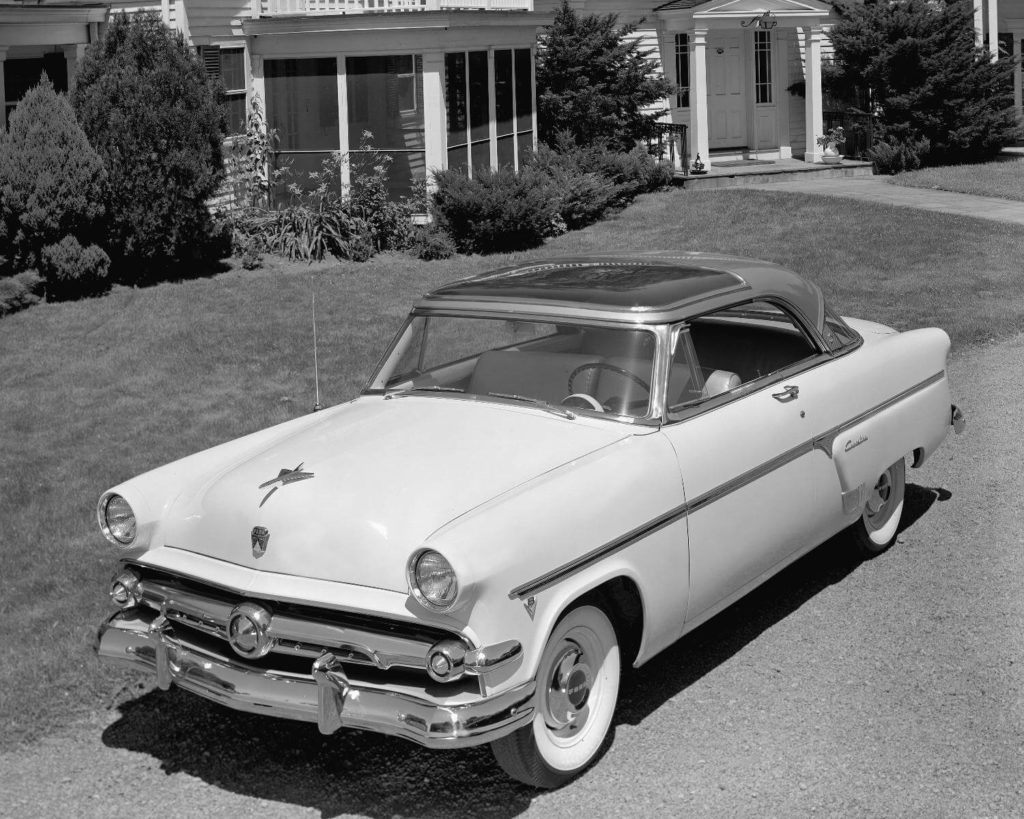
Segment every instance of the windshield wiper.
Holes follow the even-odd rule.
[[[575,420],[577,416],[566,408],[556,406],[540,399],[516,394],[496,392],[488,392],[489,396],[522,402],[531,404],[547,411],[555,415],[571,420]]]
[[[461,393],[466,392],[461,388],[449,386],[432,385],[413,387],[386,393],[385,398],[389,398],[406,396],[414,393],[421,392]]]

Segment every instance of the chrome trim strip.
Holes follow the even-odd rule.
[[[814,449],[820,449],[831,459],[835,439],[844,432],[911,396],[942,380],[946,374],[944,370],[938,372],[887,400],[863,412],[843,423],[834,427],[813,439],[812,443]]]
[[[811,442],[807,441],[798,445],[768,461],[713,489],[697,497],[688,504],[687,513],[692,513],[744,487],[799,458],[814,451]]]
[[[657,531],[684,517],[688,511],[688,505],[684,503],[618,538],[591,551],[586,554],[547,573],[534,580],[513,589],[508,595],[510,599],[527,597],[549,587],[564,578],[581,570],[596,561],[623,549],[640,539]]]
[[[678,520],[711,504],[807,454],[819,448],[831,459],[831,448],[835,439],[844,431],[940,381],[945,377],[945,371],[940,371],[910,388],[818,436],[802,443],[758,466],[632,530],[624,535],[511,590],[508,595],[510,599],[527,598],[584,569],[596,561],[622,550],[638,540]]]

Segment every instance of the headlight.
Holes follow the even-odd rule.
[[[453,606],[458,595],[458,583],[454,570],[444,556],[434,550],[423,550],[412,554],[407,567],[407,576],[410,592],[419,603],[434,611],[446,611]]]
[[[116,545],[121,546],[128,546],[134,541],[136,534],[136,520],[134,512],[128,502],[121,495],[112,494],[101,502],[99,518],[100,526],[106,538]]]

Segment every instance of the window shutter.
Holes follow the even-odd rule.
[[[220,46],[214,45],[204,45],[199,47],[200,53],[207,75],[212,78],[219,78],[221,75],[220,52]]]

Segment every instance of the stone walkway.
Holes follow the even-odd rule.
[[[883,177],[870,177],[848,178],[835,178],[802,180],[750,185],[750,188],[852,198],[887,205],[914,208],[1024,225],[1024,202],[921,188],[904,187],[887,182]]]

